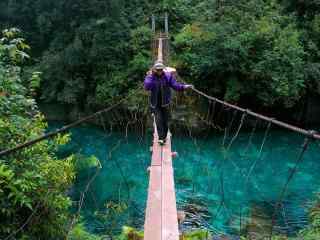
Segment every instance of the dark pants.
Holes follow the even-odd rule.
[[[168,130],[168,123],[170,114],[169,111],[169,107],[158,107],[153,110],[153,111],[155,115],[155,120],[156,122],[159,139],[160,140],[165,140],[167,136]]]

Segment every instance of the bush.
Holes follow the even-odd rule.
[[[74,179],[75,175],[72,157],[60,160],[53,154],[60,144],[65,144],[68,140],[68,136],[59,136],[52,140],[45,141],[24,149],[0,159],[0,236],[4,238],[9,236],[18,239],[50,239],[55,240],[64,238],[69,217],[69,208],[72,201],[64,194],[70,187]],[[26,47],[23,39],[15,40],[19,31],[13,29],[4,32],[4,37],[0,43],[0,142],[1,150],[8,149],[30,140],[45,133],[47,125],[42,115],[38,112],[36,104],[31,95],[38,77],[33,75],[31,81],[21,81],[21,65],[26,55],[23,51]]]
[[[68,240],[101,240],[101,238],[95,235],[91,234],[86,231],[84,226],[82,225],[84,224],[79,224],[74,227],[74,228],[70,233],[67,239]]]

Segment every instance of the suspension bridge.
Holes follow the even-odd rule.
[[[158,145],[158,138],[157,129],[154,122],[153,143],[151,149],[152,156],[150,166],[148,169],[149,175],[149,184],[147,198],[147,203],[145,212],[144,235],[144,240],[178,240],[180,235],[179,229],[174,172],[172,162],[176,154],[172,152],[171,139],[171,133],[169,133],[167,143],[163,146]],[[260,151],[260,154],[269,131],[272,125],[286,129],[301,135],[305,138],[294,165],[291,170],[285,183],[282,187],[278,198],[274,207],[274,211],[271,219],[272,223],[269,236],[272,237],[274,231],[275,217],[278,211],[281,207],[290,182],[296,174],[305,154],[308,150],[310,142],[320,140],[320,135],[316,131],[304,129],[263,115],[227,102],[207,94],[195,88],[191,89],[195,95],[207,100],[211,107],[207,115],[207,120],[214,116],[208,117],[216,112],[215,106],[220,103],[221,109],[233,110],[236,114],[240,113],[239,124],[234,134],[229,142],[225,147],[227,151],[231,148],[239,133],[245,120],[250,117],[258,121],[266,122],[268,126]],[[2,149],[0,152],[0,160],[17,152],[30,147],[42,141],[47,140],[67,131],[83,123],[99,117],[112,111],[128,100],[129,96],[127,96],[114,105],[86,117],[80,119],[59,129],[9,149]],[[152,28],[156,37],[152,43],[153,60],[162,61],[168,64],[169,48],[168,16],[165,16],[165,32],[158,34],[155,33],[155,20],[153,17]],[[234,113],[233,116],[225,130],[224,144],[225,146],[225,139],[235,121]],[[255,168],[256,161],[247,177],[248,180],[251,171]],[[167,71],[174,71],[174,69],[168,68]],[[220,206],[223,207],[223,199]],[[83,202],[84,194],[81,198]],[[253,130],[255,132],[256,124]],[[238,168],[236,164],[233,165]]]

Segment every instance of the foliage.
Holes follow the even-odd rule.
[[[273,237],[269,240],[295,240],[294,238],[290,238],[288,239],[288,237],[282,236],[271,236]],[[239,240],[250,240],[246,238],[244,238],[246,237],[241,237],[241,239]]]
[[[237,102],[244,96],[251,96],[258,99],[261,104],[269,106],[280,105],[291,107],[299,100],[303,93],[305,82],[303,73],[304,63],[303,59],[305,55],[301,40],[301,33],[294,24],[294,17],[282,15],[281,8],[275,2],[250,0],[245,2],[241,1],[239,5],[233,5],[225,6],[225,13],[213,23],[211,19],[186,25],[176,37],[174,44],[177,52],[177,68],[188,70],[183,74],[193,80],[195,84],[203,88],[209,87],[216,90],[212,93],[223,95],[226,100]],[[260,11],[256,11],[257,5],[261,7]]]
[[[72,157],[62,160],[58,160],[53,153],[56,148],[67,139],[60,137],[52,140],[39,143],[30,148],[18,152],[0,159],[0,235],[4,237],[10,236],[19,239],[63,239],[69,215],[68,210],[71,204],[70,200],[65,194],[74,178],[74,170]],[[35,102],[30,96],[31,89],[26,87],[20,76],[21,72],[20,66],[25,55],[22,49],[29,49],[22,39],[15,40],[15,36],[19,32],[15,29],[4,31],[5,41],[0,42],[0,145],[2,150],[13,147],[44,133],[46,126],[43,116],[38,112]]]
[[[143,240],[143,236],[144,236],[143,232],[135,230],[135,229],[130,227],[124,226],[122,230],[122,231],[121,235],[116,238],[118,240]]]
[[[151,66],[150,45],[152,34],[149,24],[151,12],[160,17],[165,11],[169,13],[171,38],[173,41],[172,64],[177,67],[182,76],[210,93],[234,102],[246,101],[249,105],[275,107],[293,107],[309,92],[320,93],[319,36],[320,26],[319,13],[320,6],[317,1],[275,0],[224,1],[208,0],[143,1],[139,0],[128,1],[100,0],[89,1],[81,0],[76,3],[69,0],[27,1],[22,2],[5,0],[0,4],[7,12],[0,13],[3,19],[3,24],[21,26],[26,33],[27,37],[35,47],[33,51],[39,58],[40,63],[35,65],[38,71],[43,72],[40,93],[42,101],[76,105],[82,109],[88,106],[110,104],[117,97],[127,95],[130,90],[141,84],[146,71]],[[157,17],[157,30],[163,29],[163,21]],[[131,105],[140,100],[136,96]]]
[[[96,212],[95,214],[96,216],[100,221],[103,226],[103,230],[104,228],[106,232],[105,234],[109,237],[112,238],[113,235],[117,225],[118,226],[119,226],[121,221],[121,216],[125,213],[128,208],[127,203],[119,201],[115,202],[116,201],[109,201],[105,203],[104,209]],[[120,236],[126,236],[127,231],[124,231],[122,235]],[[128,228],[123,228],[123,230],[128,230]]]
[[[130,227],[124,226],[122,230],[122,231],[121,235],[116,238],[118,240],[142,240],[144,236],[143,232],[142,232]],[[180,240],[203,240],[210,239],[211,237],[210,233],[207,232],[209,231],[201,230],[197,230],[189,232],[183,234],[180,236]]]
[[[307,228],[302,230],[298,235],[299,236],[293,237],[279,236],[275,234],[272,238],[272,240],[301,240],[299,239],[308,240],[318,240],[320,237],[320,195],[318,194],[317,200],[313,203],[313,207],[310,210],[309,216],[310,218],[310,224]],[[241,240],[247,240],[247,238],[243,237],[242,236]]]
[[[17,26],[23,29],[24,35],[16,28],[5,30],[0,41],[0,149],[7,149],[43,133],[47,125],[38,110],[33,97],[42,101],[76,105],[80,108],[110,104],[119,100],[121,96],[130,95],[126,105],[129,111],[147,114],[146,92],[132,90],[141,84],[146,71],[151,65],[150,44],[152,36],[149,25],[149,18],[152,12],[159,16],[166,10],[169,14],[172,45],[171,54],[171,64],[178,68],[179,74],[197,87],[209,93],[236,103],[243,101],[250,107],[293,107],[310,93],[320,94],[320,5],[318,0],[243,0],[235,1],[201,0],[164,0],[160,1],[122,0],[78,0],[26,0],[22,1],[2,0],[0,4],[0,27]],[[16,230],[34,212],[34,216],[23,234],[19,232],[17,236],[21,238],[44,235],[48,238],[58,239],[62,236],[68,216],[67,210],[71,202],[64,194],[74,178],[74,170],[96,165],[96,159],[90,158],[80,162],[72,158],[57,160],[53,153],[59,145],[65,142],[67,137],[61,136],[51,141],[47,141],[0,161],[0,236]],[[318,214],[314,214],[312,227],[303,233],[311,239],[318,234]],[[119,208],[109,206],[106,211],[115,213],[113,221]],[[157,18],[157,29],[164,26],[161,19]],[[37,56],[36,60],[29,59],[31,54]],[[25,39],[33,45],[31,49]]]
[[[68,236],[67,240],[101,240],[101,238],[96,236],[96,235],[91,234],[86,231],[84,226],[83,224],[79,224],[74,227],[74,228]]]
[[[145,103],[148,101],[148,95],[145,90],[141,88],[139,89],[134,89],[129,91],[129,95],[128,99],[125,103],[127,109],[132,112],[137,112],[141,113],[145,115],[148,113],[148,109],[149,109]]]
[[[84,170],[86,170],[92,168],[101,168],[101,164],[99,160],[94,156],[87,157],[82,155],[77,155],[75,156],[74,157],[74,164],[76,172],[76,173],[80,173]]]
[[[29,55],[24,51],[30,49],[29,45],[25,44],[25,39],[19,37],[20,33],[20,30],[16,28],[9,29],[7,29],[2,32],[3,37],[1,39],[2,48],[3,52],[3,57],[2,61],[9,63],[16,64],[22,63],[24,60],[29,58]]]
[[[182,237],[181,235],[180,240],[204,240],[211,239],[211,235],[208,231],[204,230],[197,230],[195,231],[194,231],[182,234]]]
[[[21,3],[12,3],[11,9],[12,13],[12,18],[10,22],[19,22],[18,26],[23,25],[25,30],[32,26],[28,36],[32,42],[35,42],[36,51],[41,50],[41,58],[37,68],[44,73],[41,88],[41,97],[43,101],[77,105],[82,106],[94,104],[102,105],[109,104],[113,97],[126,94],[128,89],[133,88],[140,82],[146,70],[150,65],[150,54],[149,50],[151,35],[151,30],[144,25],[140,25],[144,18],[143,9],[136,9],[139,1],[132,1],[128,2],[111,0],[103,1],[89,1],[81,0],[74,4],[72,1],[66,0],[55,1],[51,0],[44,2],[27,0],[23,5],[25,10],[21,12]],[[26,27],[23,20],[27,18],[31,20]],[[138,20],[140,27],[131,27],[138,26]]]
[[[320,197],[319,195],[317,200],[313,205],[313,206],[310,211],[310,218],[311,226],[308,227],[308,228],[301,231],[300,236],[302,238],[305,240],[314,240],[319,239],[320,235]]]

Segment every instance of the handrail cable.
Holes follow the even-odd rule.
[[[56,136],[61,133],[63,133],[70,129],[75,127],[96,117],[104,113],[106,113],[114,109],[119,106],[127,100],[128,100],[131,95],[131,94],[121,100],[117,103],[109,107],[99,111],[93,114],[80,119],[70,124],[64,126],[60,128],[59,129],[43,135],[30,141],[24,143],[16,146],[12,148],[6,150],[0,151],[0,158],[13,153],[15,152],[36,144],[42,141]]]
[[[195,88],[192,88],[193,91],[202,96],[208,99],[219,103],[225,106],[229,107],[246,114],[262,120],[265,121],[269,122],[281,127],[294,131],[307,136],[314,139],[320,140],[320,134],[313,130],[307,130],[287,123],[277,120],[274,118],[268,117],[261,114],[259,114],[248,109],[243,108],[227,102],[214,97],[210,96],[199,90]]]

